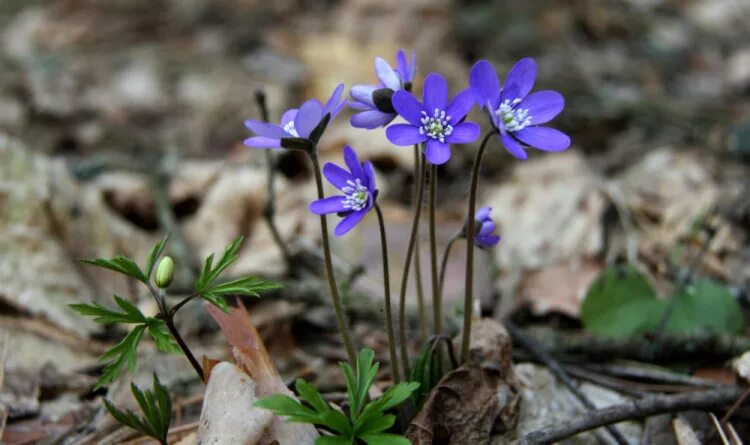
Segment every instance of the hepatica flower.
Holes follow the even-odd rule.
[[[482,207],[475,213],[476,227],[474,238],[474,244],[480,248],[486,248],[495,246],[500,241],[501,237],[493,234],[495,227],[493,220],[489,216],[492,210],[492,207]]]
[[[395,92],[392,99],[393,108],[409,123],[390,125],[386,131],[387,138],[395,145],[404,146],[422,143],[426,143],[425,156],[430,163],[438,165],[447,162],[450,157],[450,144],[472,142],[479,136],[480,128],[476,123],[462,121],[474,104],[474,94],[471,89],[464,90],[448,102],[448,91],[446,79],[438,73],[431,73],[425,78],[422,104],[409,92],[401,90]]]
[[[335,213],[344,218],[337,225],[334,230],[335,236],[342,236],[353,228],[374,206],[378,191],[375,187],[375,178],[373,166],[370,161],[360,162],[354,150],[347,145],[344,149],[344,159],[349,171],[332,163],[326,163],[323,169],[323,174],[329,182],[344,194],[313,201],[309,207],[311,212],[319,215]]]
[[[397,53],[397,68],[395,69],[383,59],[379,57],[375,59],[375,71],[381,84],[375,85],[354,85],[350,92],[353,101],[349,102],[350,107],[361,111],[353,115],[350,120],[351,125],[358,128],[372,129],[389,124],[397,115],[393,107],[391,99],[395,91],[402,90],[410,91],[416,70],[415,54],[412,52],[411,61],[407,61],[404,51],[400,50]]]
[[[563,96],[555,91],[539,91],[529,94],[535,82],[537,70],[536,62],[530,58],[524,58],[516,63],[507,74],[504,86],[501,87],[498,77],[492,65],[486,60],[478,61],[472,68],[470,74],[470,85],[480,106],[488,113],[493,124],[498,129],[500,140],[509,153],[520,159],[528,159],[523,145],[546,151],[563,151],[570,145],[570,138],[558,130],[541,125],[550,121],[561,112],[564,106]]]
[[[345,101],[341,99],[344,88],[344,84],[339,84],[325,105],[321,104],[318,100],[312,99],[305,102],[297,109],[291,109],[283,113],[280,125],[273,124],[255,120],[245,120],[245,126],[257,135],[244,140],[244,144],[249,147],[256,148],[303,148],[314,146],[318,141],[327,123],[333,120],[343,107]],[[326,115],[330,115],[328,122],[322,123]]]

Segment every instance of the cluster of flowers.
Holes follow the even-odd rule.
[[[560,131],[543,125],[559,114],[565,105],[562,95],[554,91],[531,92],[536,78],[537,65],[530,57],[520,60],[509,71],[502,86],[493,65],[482,59],[471,68],[469,87],[450,98],[446,80],[441,74],[431,73],[425,76],[421,101],[412,93],[416,72],[415,55],[409,61],[402,51],[398,51],[396,69],[382,58],[375,58],[375,70],[380,83],[376,85],[356,85],[351,88],[349,106],[357,111],[349,121],[354,127],[366,129],[386,127],[386,136],[395,146],[413,146],[419,160],[417,180],[418,188],[412,230],[402,273],[398,320],[402,376],[410,376],[410,369],[405,328],[405,295],[411,259],[415,249],[427,167],[430,171],[429,216],[432,291],[433,335],[441,336],[441,293],[446,259],[455,238],[467,238],[464,302],[464,327],[460,360],[468,360],[473,304],[473,248],[490,248],[500,242],[488,207],[476,209],[477,181],[483,153],[491,136],[496,135],[509,153],[520,159],[527,159],[526,146],[546,151],[563,151],[570,145],[570,138]],[[342,236],[354,228],[372,209],[376,210],[380,226],[383,259],[386,325],[394,380],[399,383],[399,370],[390,295],[386,236],[382,213],[377,202],[378,193],[373,166],[369,161],[361,162],[352,147],[344,147],[344,168],[329,162],[321,169],[318,163],[317,144],[328,125],[340,112],[347,101],[341,98],[345,87],[341,83],[325,104],[314,99],[304,102],[299,108],[285,111],[279,125],[253,120],[245,121],[246,126],[256,134],[244,141],[247,146],[255,148],[284,148],[305,150],[313,164],[319,198],[308,206],[311,212],[321,216],[322,244],[330,291],[340,330],[350,361],[354,362],[355,354],[334,277],[325,214],[336,214],[342,218],[333,231],[336,236]],[[468,144],[480,136],[480,125],[465,118],[476,105],[487,115],[490,127],[477,152],[472,172],[467,217],[463,230],[446,246],[441,271],[438,275],[435,235],[435,194],[437,166],[448,162],[451,156],[451,144]],[[326,197],[323,192],[322,175],[340,191],[340,195]],[[424,326],[424,315],[420,310],[420,321]],[[404,122],[392,123],[399,116]]]
[[[375,71],[380,82],[376,85],[356,85],[351,88],[348,106],[358,111],[349,122],[356,128],[373,129],[385,126],[387,138],[397,146],[423,144],[425,160],[434,165],[445,164],[451,157],[450,145],[471,143],[479,137],[480,129],[478,123],[466,121],[467,114],[476,104],[483,109],[506,150],[518,159],[527,159],[524,145],[547,151],[564,151],[570,144],[570,138],[558,130],[541,125],[553,119],[564,108],[564,99],[560,93],[553,91],[531,91],[535,81],[537,68],[533,59],[523,58],[510,69],[502,86],[494,67],[487,61],[481,60],[472,67],[470,74],[470,87],[457,94],[450,101],[446,79],[440,73],[431,73],[425,76],[421,103],[411,91],[416,73],[415,54],[408,60],[403,51],[398,50],[396,69],[382,58],[375,58]],[[369,160],[361,164],[352,148],[345,147],[344,158],[348,171],[334,164],[327,163],[322,170],[328,181],[344,194],[314,201],[309,208],[315,214],[337,214],[343,217],[333,233],[339,237],[352,229],[373,207],[377,194],[373,169]],[[347,102],[341,98],[344,88],[343,83],[335,89],[325,106],[315,99],[307,100],[297,109],[290,109],[283,114],[279,125],[249,119],[244,124],[257,135],[244,141],[246,146],[257,148],[296,147],[295,139],[309,140],[326,115],[332,121]],[[477,246],[488,247],[498,243],[499,237],[491,235],[495,226],[489,218],[489,208],[482,208],[474,215],[478,223],[474,239]],[[391,123],[400,115],[407,123]]]

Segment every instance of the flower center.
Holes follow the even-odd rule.
[[[299,135],[294,125],[294,121],[290,121],[283,127],[284,131],[285,131],[295,137],[299,137]]]
[[[368,205],[370,194],[368,188],[363,185],[358,177],[355,181],[351,180],[347,181],[347,186],[342,189],[346,196],[343,203],[345,207],[354,211],[359,211],[364,209]]]
[[[422,111],[422,117],[419,121],[423,124],[419,129],[420,134],[427,135],[433,139],[437,139],[441,142],[445,142],[445,137],[451,134],[453,130],[453,126],[450,125],[451,116],[446,116],[445,111],[435,108],[433,116],[429,116],[426,111]]]
[[[499,107],[495,112],[497,116],[501,119],[506,130],[510,132],[514,132],[522,129],[531,124],[532,120],[528,109],[515,108],[522,100],[517,98],[511,101],[507,99],[501,103]]]

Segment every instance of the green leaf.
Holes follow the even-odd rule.
[[[119,255],[110,259],[103,258],[85,259],[79,260],[82,262],[112,270],[132,277],[146,283],[148,282],[146,275],[142,272],[136,263],[130,258]]]
[[[69,306],[78,313],[85,316],[93,316],[95,322],[104,324],[119,323],[141,323],[145,322],[146,318],[135,305],[115,295],[114,298],[117,304],[125,312],[119,312],[105,307],[97,303],[91,305],[85,304],[73,304]]]
[[[626,338],[650,332],[656,329],[671,299],[659,300],[647,279],[632,267],[616,267],[605,270],[602,274],[591,286],[581,307],[581,318],[587,329],[598,335],[615,338]],[[676,298],[674,308],[664,332],[673,336],[687,335],[703,330],[707,330],[719,333],[740,334],[744,328],[744,320],[738,303],[725,286],[710,280],[703,280],[679,290],[672,298]]]
[[[392,414],[374,413],[372,415],[364,416],[364,415],[360,417],[361,422],[354,431],[358,437],[364,434],[373,433],[379,433],[385,431],[394,425],[396,417]]]
[[[254,406],[270,410],[276,415],[288,417],[290,421],[295,422],[319,424],[321,416],[316,412],[310,408],[306,407],[296,400],[288,396],[279,394],[276,394],[271,396],[265,397],[256,401]]]
[[[213,282],[217,279],[222,272],[238,258],[238,252],[244,237],[239,237],[227,247],[215,267],[213,267],[213,262],[214,254],[210,255],[206,260],[204,267],[196,283],[196,290],[199,294],[208,289]]]
[[[149,280],[150,279],[157,261],[164,251],[170,235],[165,235],[158,243],[153,246],[147,258],[145,272],[146,279]]]
[[[419,388],[419,383],[415,382],[402,382],[391,387],[382,394],[379,398],[372,401],[366,406],[355,424],[355,431],[364,424],[370,422],[372,418],[377,416],[398,405],[410,397],[413,392]]]
[[[295,385],[296,391],[300,398],[312,406],[317,412],[324,412],[330,408],[323,398],[314,386],[302,378],[296,380]]]
[[[337,436],[322,436],[316,439],[315,445],[353,445],[353,439],[349,437]]]
[[[690,335],[702,330],[706,330],[717,333],[725,333],[737,335],[742,333],[744,329],[744,319],[740,305],[725,286],[712,280],[701,280],[692,285],[685,286],[676,296],[677,300],[672,314],[666,328],[666,332],[673,335]]]
[[[227,313],[231,313],[231,308],[227,303],[223,296],[209,291],[204,291],[198,295],[218,307],[223,311]]]
[[[439,364],[436,352],[437,348],[433,346],[435,342],[427,342],[416,357],[412,365],[410,375],[410,380],[419,383],[419,391],[414,394],[415,398],[415,405],[420,407],[431,391],[437,384],[442,376],[439,373]]]
[[[367,445],[411,445],[411,442],[407,439],[405,437],[393,434],[377,433],[379,434],[368,434],[360,436],[361,439],[365,441]]]
[[[663,310],[663,302],[657,299],[654,289],[645,277],[636,268],[629,266],[615,266],[605,270],[602,274],[589,288],[581,307],[581,319],[588,330],[598,335],[616,338],[626,338],[652,331],[655,327]]]
[[[142,391],[136,384],[131,384],[131,390],[141,410],[143,417],[138,416],[130,410],[120,411],[105,399],[105,405],[107,409],[117,421],[145,435],[156,439],[163,444],[167,443],[167,436],[171,419],[172,404],[167,388],[159,382],[158,377],[154,374],[153,391],[149,390]]]
[[[95,384],[95,389],[97,389],[116,380],[123,372],[123,368],[127,365],[130,372],[133,373],[135,369],[136,359],[137,356],[136,351],[147,325],[139,325],[134,328],[123,340],[111,349],[106,352],[99,360],[107,363],[100,377]]]
[[[269,280],[265,280],[257,277],[249,276],[214,286],[210,288],[210,293],[223,295],[226,294],[260,297],[259,292],[269,290],[278,289],[283,287],[280,283]]]
[[[350,406],[351,416],[355,421],[361,412],[362,407],[366,399],[371,385],[374,380],[379,366],[377,363],[373,365],[374,351],[368,348],[363,348],[357,356],[356,371],[354,372],[349,364],[344,362],[340,362],[340,367],[345,378]]]
[[[154,341],[158,349],[163,352],[174,353],[181,352],[179,347],[168,330],[164,321],[160,319],[150,317],[145,321],[148,328],[148,332]]]

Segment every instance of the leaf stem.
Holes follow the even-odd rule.
[[[399,340],[401,352],[402,366],[406,377],[409,375],[409,359],[407,346],[406,329],[406,293],[408,282],[408,277],[413,253],[417,239],[419,221],[421,214],[422,203],[424,192],[425,174],[426,168],[424,155],[421,155],[420,164],[420,177],[418,178],[419,184],[416,202],[420,204],[416,206],[405,260],[403,268],[399,299]]]
[[[424,301],[424,295],[422,277],[421,257],[419,237],[419,221],[417,221],[417,241],[415,246],[414,261],[415,284],[416,285],[420,335],[422,343],[426,343],[428,339],[428,332],[426,311]],[[423,203],[416,200],[419,188],[418,178],[421,178],[420,154],[419,145],[415,143],[414,148],[414,184],[412,196],[414,200],[413,205],[422,207]]]
[[[320,223],[324,257],[327,279],[334,308],[343,342],[347,352],[350,363],[354,364],[356,355],[346,321],[345,315],[335,279],[329,240],[326,215],[320,215]],[[310,151],[306,151],[313,165],[315,179],[317,190],[318,199],[324,199],[324,193],[321,171],[317,153],[317,147],[313,147]]]
[[[476,209],[476,197],[481,161],[488,142],[491,136],[496,134],[497,130],[493,130],[488,132],[482,141],[480,146],[477,152],[473,166],[469,194],[469,204],[467,218],[467,228],[466,235],[467,239],[466,248],[465,296],[464,301],[464,321],[461,354],[461,363],[465,363],[468,359],[470,343],[472,318],[473,316],[473,274],[474,244],[471,240],[476,230],[476,222],[474,217]]]
[[[398,384],[401,380],[399,370],[399,365],[396,345],[395,332],[393,323],[389,268],[388,255],[388,250],[384,219],[380,206],[376,202],[375,208],[378,219],[381,241],[381,247],[383,266],[384,284],[385,306],[386,329],[389,343],[389,350],[394,383]]]

